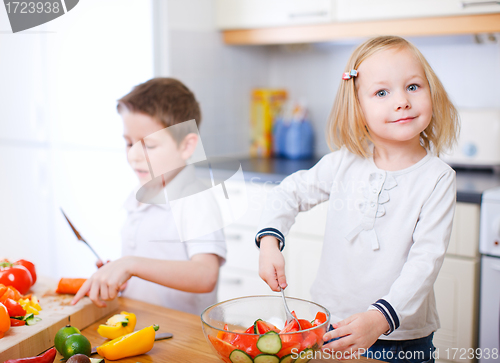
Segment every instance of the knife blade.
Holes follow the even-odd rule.
[[[173,334],[171,333],[156,333],[155,336],[155,341],[160,340],[173,338]],[[93,347],[91,351],[91,354],[97,354],[97,347]]]
[[[61,207],[60,209],[61,211],[67,221],[77,238],[79,240],[85,243],[90,249],[98,259],[104,263],[105,261],[101,259],[95,251],[88,242],[84,239],[83,238],[70,221],[62,209]]]

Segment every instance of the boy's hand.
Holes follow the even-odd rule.
[[[118,294],[118,292],[124,290],[124,284],[132,277],[131,268],[133,265],[134,256],[126,256],[112,262],[107,263],[100,268],[84,283],[75,296],[71,303],[73,305],[77,303],[80,299],[88,293],[89,298],[98,306],[101,307],[107,306],[104,301],[114,299]]]
[[[365,312],[352,315],[346,319],[341,321],[336,324],[332,324],[335,330],[326,333],[323,338],[325,342],[334,338],[341,338],[324,346],[321,349],[339,353],[333,353],[333,357],[337,359],[345,359],[356,358],[359,349],[367,349],[375,343],[379,336],[389,330],[389,324],[383,315],[379,312],[375,310],[370,310]]]
[[[273,291],[280,292],[280,286],[283,290],[287,286],[284,267],[285,263],[283,256],[279,249],[279,242],[274,236],[264,236],[260,242],[259,265],[259,275],[270,287]]]

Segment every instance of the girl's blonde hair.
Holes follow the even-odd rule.
[[[362,62],[375,53],[390,49],[409,49],[420,62],[424,70],[430,89],[433,113],[429,125],[420,135],[420,140],[422,145],[437,155],[444,150],[452,147],[456,140],[459,129],[459,121],[458,112],[451,102],[442,84],[422,54],[413,44],[398,36],[379,36],[368,40],[357,47],[349,59],[344,72],[348,72],[359,67]],[[329,117],[327,129],[328,145],[332,150],[334,145],[338,148],[345,146],[349,151],[362,157],[370,156],[369,146],[370,137],[360,105],[355,82],[356,77],[349,80],[341,80],[332,110]]]

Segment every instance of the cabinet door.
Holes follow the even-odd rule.
[[[223,266],[220,271],[218,290],[218,301],[223,301],[238,297],[254,295],[271,295],[275,294],[263,280],[259,276],[257,272],[246,271],[233,268],[229,266]]]
[[[478,204],[461,203],[457,203],[455,213],[449,247],[446,254],[474,258],[479,256],[479,229],[480,207]]]
[[[471,0],[407,0],[403,1],[399,0],[382,0],[378,1],[366,0],[337,0],[337,7],[336,12],[338,21],[359,21],[410,18],[460,15],[490,13],[496,13],[500,12],[500,4],[495,1]]]
[[[225,236],[226,240],[227,254],[226,262],[225,266],[254,273],[258,276],[259,251],[254,241],[256,231],[254,228],[250,228],[243,226],[233,225],[224,229]]]
[[[334,17],[332,0],[310,0],[306,1],[300,0],[216,0],[216,26],[220,29],[232,29],[255,28],[307,24],[323,23],[332,21]]]
[[[316,277],[322,250],[322,239],[314,236],[308,236],[293,234],[288,235],[285,253],[285,268],[288,286],[285,291],[288,296],[311,300],[310,291],[311,286]]]
[[[438,312],[441,324],[441,328],[436,333],[434,337],[434,344],[439,350],[441,359],[456,362],[476,362],[460,356],[460,349],[477,348],[478,318],[479,261],[477,258],[468,260],[446,256],[442,268],[435,283],[434,287]]]

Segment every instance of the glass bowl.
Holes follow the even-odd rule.
[[[329,311],[324,307],[313,302],[296,298],[287,297],[287,303],[291,311],[294,311],[303,329],[297,330],[295,322],[285,326],[286,318],[285,311],[281,295],[271,296],[265,296],[249,296],[232,299],[215,304],[205,309],[201,315],[202,326],[204,334],[209,344],[220,359],[227,363],[286,363],[307,361],[310,356],[323,345],[323,336],[326,332],[330,317]]]

